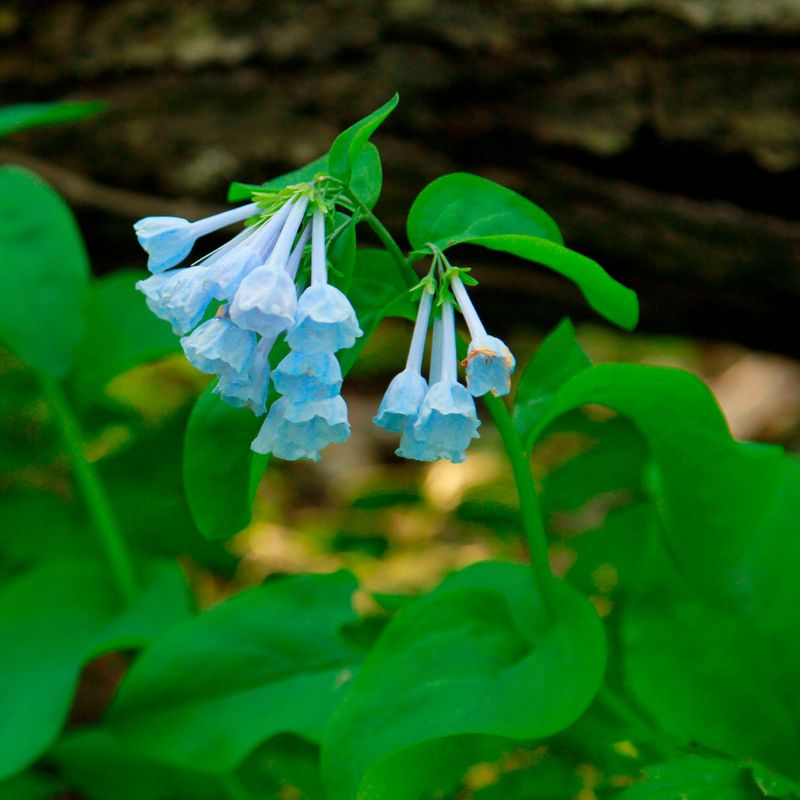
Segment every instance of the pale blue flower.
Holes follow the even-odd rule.
[[[264,413],[270,378],[269,352],[275,343],[275,339],[261,338],[255,348],[245,374],[227,373],[222,375],[212,391],[217,394],[227,403],[236,407],[249,407],[257,417]]]
[[[338,396],[331,399],[305,403],[293,403],[288,397],[282,397],[273,403],[258,435],[251,445],[253,451],[264,454],[270,453],[285,460],[310,459],[316,461],[320,459],[320,451],[330,444],[344,441],[349,437],[350,428],[347,419],[347,407],[342,397]]]
[[[450,283],[470,332],[471,340],[465,361],[467,386],[473,396],[478,397],[490,392],[497,397],[509,394],[511,388],[510,377],[515,368],[515,360],[509,349],[502,340],[488,335],[471,301],[460,277],[456,275]]]
[[[468,354],[465,360],[467,386],[471,394],[477,398],[489,392],[496,396],[503,396],[509,394],[511,386],[510,377],[515,367],[515,360],[509,349],[501,339],[486,335],[473,338],[469,346]]]
[[[294,322],[297,303],[297,292],[293,275],[288,271],[299,262],[299,255],[295,258],[296,252],[302,254],[307,235],[305,230],[293,252],[292,245],[304,215],[308,199],[301,198],[294,203],[267,262],[254,270],[241,281],[231,304],[231,319],[242,328],[255,331],[264,336],[274,336],[285,330]]]
[[[193,247],[197,238],[231,224],[242,221],[258,213],[258,205],[252,203],[193,222],[178,217],[160,216],[143,218],[133,225],[139,243],[148,254],[148,269],[154,273],[159,273],[178,264],[186,258]]]
[[[241,377],[246,376],[255,348],[257,340],[255,334],[241,329],[225,316],[218,316],[203,323],[190,334],[181,338],[181,344],[190,363],[200,371],[208,374],[223,375],[230,374]]]
[[[480,425],[473,398],[465,387],[458,382],[454,316],[452,302],[446,301],[442,305],[441,333],[437,359],[438,375],[432,372],[431,385],[426,394],[413,428],[408,428],[398,451],[401,456],[423,460],[446,458],[456,463],[464,459],[466,450],[472,439],[478,437],[477,429]]]
[[[215,298],[220,300],[232,301],[242,281],[255,269],[264,264],[274,249],[292,208],[292,202],[288,201],[265,222],[246,228],[240,240],[232,247],[223,246],[204,263],[210,267],[209,276]]]
[[[302,294],[297,304],[294,326],[288,330],[287,341],[292,349],[310,354],[319,353],[332,353],[342,349],[351,347],[362,334],[352,305],[343,293],[327,283],[327,271],[325,247],[325,220],[323,212],[316,210],[313,215],[312,226],[311,284]]]
[[[206,267],[188,267],[149,277],[136,283],[136,288],[145,295],[148,307],[155,315],[171,324],[174,332],[179,335],[187,334],[201,321],[213,297],[206,279]]]
[[[428,387],[427,382],[421,374],[421,370],[433,296],[426,288],[421,297],[405,369],[393,378],[384,395],[377,414],[373,419],[376,425],[387,430],[400,433],[405,429],[406,425],[415,421]]]
[[[342,384],[342,374],[340,366],[335,356],[329,353],[309,354],[292,351],[278,364],[273,373],[273,380],[276,390],[281,394],[287,396],[294,402],[306,402],[333,398],[339,394]]]

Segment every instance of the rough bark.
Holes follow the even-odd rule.
[[[0,14],[0,88],[5,102],[59,97],[107,97],[112,109],[101,118],[65,128],[19,134],[9,146],[105,185],[165,198],[196,212],[198,204],[218,204],[229,179],[259,180],[323,153],[337,131],[399,90],[403,103],[379,138],[387,181],[381,209],[397,233],[407,206],[425,182],[447,170],[468,169],[505,182],[545,206],[561,224],[569,244],[596,258],[641,294],[644,329],[699,335],[798,354],[800,337],[788,337],[800,299],[800,206],[796,189],[800,163],[800,0],[509,0],[503,3],[418,0],[253,3],[246,0],[157,3],[153,0],[113,0],[100,6],[78,0],[16,1]],[[527,292],[518,313],[544,323],[561,313],[587,314],[575,295],[557,279],[477,253],[501,324],[504,304]],[[93,193],[73,190],[97,265],[103,270],[137,258],[126,229],[138,200]]]

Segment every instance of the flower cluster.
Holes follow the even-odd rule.
[[[458,463],[465,459],[465,452],[473,438],[478,438],[479,421],[473,399],[489,392],[499,397],[510,392],[510,378],[516,364],[513,356],[503,341],[488,335],[468,295],[461,276],[462,271],[451,267],[442,274],[442,284],[439,289],[441,314],[434,320],[428,381],[422,376],[422,362],[437,283],[431,275],[422,282],[422,292],[405,369],[393,378],[385,394],[373,422],[380,427],[401,434],[398,456],[421,461],[435,461],[443,458]],[[453,294],[467,325],[471,338],[466,359],[461,363],[466,369],[466,386],[459,383]],[[436,251],[432,273],[442,263],[443,255]]]
[[[214,392],[231,405],[250,408],[257,416],[265,413],[270,382],[281,396],[272,404],[260,431],[251,446],[253,450],[291,460],[306,458],[317,460],[325,445],[345,440],[349,434],[346,405],[340,394],[342,374],[335,352],[352,346],[361,333],[353,307],[343,293],[328,283],[326,255],[326,217],[328,205],[312,184],[293,188],[274,197],[267,213],[256,202],[195,222],[173,217],[150,217],[135,223],[137,237],[149,256],[148,267],[154,275],[136,284],[154,313],[171,324],[189,360],[198,370],[219,377]],[[186,258],[198,238],[236,222],[255,220],[224,246],[189,267],[172,269]],[[311,282],[298,296],[297,275],[310,237],[311,241]],[[280,335],[284,334],[290,350],[271,373],[270,356]],[[215,300],[220,302],[215,315],[206,319]]]

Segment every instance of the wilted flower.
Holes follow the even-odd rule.
[[[402,432],[408,423],[414,423],[429,385],[421,373],[423,356],[433,297],[433,293],[426,287],[423,291],[420,301],[405,369],[394,377],[390,383],[380,405],[378,413],[373,419],[376,425],[384,429],[395,432]]]
[[[325,217],[321,211],[315,210],[312,220],[311,284],[302,294],[297,304],[295,322],[287,335],[287,341],[293,350],[310,354],[321,353],[332,353],[342,349],[351,347],[362,334],[354,309],[345,295],[327,282],[326,248],[325,241]]]
[[[330,399],[301,403],[293,403],[286,397],[281,397],[273,403],[258,435],[250,447],[255,451],[264,454],[269,453],[286,460],[310,459],[315,461],[319,460],[321,450],[329,444],[346,440],[350,431],[345,403],[340,395]]]
[[[258,213],[258,204],[252,203],[193,222],[177,217],[162,216],[144,218],[135,223],[134,228],[139,242],[148,255],[148,269],[154,273],[159,273],[178,264],[188,256],[197,238],[227,226],[244,220]]]
[[[502,340],[488,335],[471,301],[460,277],[456,274],[450,283],[470,332],[471,339],[466,360],[462,363],[466,368],[467,387],[473,396],[478,397],[490,392],[496,396],[502,396],[508,394],[511,388],[510,377],[515,368],[515,360],[509,349]]]

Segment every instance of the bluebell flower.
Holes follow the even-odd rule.
[[[153,273],[160,273],[178,264],[188,256],[197,238],[231,224],[242,221],[258,213],[258,205],[252,203],[193,222],[177,217],[162,216],[143,218],[133,225],[139,243],[148,254],[148,269]]]
[[[422,403],[416,422],[403,438],[398,453],[405,457],[427,460],[446,458],[456,463],[464,459],[466,450],[472,439],[478,437],[477,429],[480,425],[473,398],[467,389],[458,382],[454,316],[452,302],[444,301],[442,308],[441,338],[438,366],[438,380],[432,375],[431,384]]]
[[[342,384],[342,374],[340,366],[335,356],[329,353],[309,354],[292,351],[278,364],[273,373],[273,381],[276,389],[280,394],[288,396],[294,402],[306,402],[333,398],[339,394]]]
[[[515,360],[509,349],[502,340],[488,335],[476,311],[460,278],[457,274],[450,283],[470,332],[471,340],[465,361],[467,386],[473,396],[478,397],[490,392],[496,396],[503,396],[509,393],[511,386],[510,377],[515,368]]]
[[[312,222],[311,284],[302,294],[297,304],[294,326],[288,330],[287,341],[293,350],[310,354],[321,353],[332,353],[342,349],[351,347],[362,334],[354,309],[345,295],[327,282],[327,271],[325,245],[325,218],[321,211],[315,210]]]
[[[266,402],[270,378],[270,372],[269,353],[275,342],[274,338],[261,338],[256,345],[245,374],[231,372],[221,375],[213,391],[221,397],[227,403],[236,407],[249,407],[257,417],[264,413],[266,409]]]
[[[258,435],[251,445],[253,451],[264,454],[270,453],[285,460],[310,459],[316,461],[320,459],[320,451],[330,444],[344,441],[348,438],[350,429],[347,417],[347,407],[341,395],[330,399],[304,403],[293,403],[288,397],[281,397],[273,403]]]
[[[148,307],[155,315],[171,324],[174,332],[179,335],[187,334],[201,321],[213,297],[212,291],[206,279],[207,271],[206,267],[188,267],[152,276],[136,283],[136,288],[145,295]]]
[[[384,395],[377,414],[373,419],[374,423],[381,428],[398,433],[403,431],[408,424],[415,422],[421,405],[428,388],[428,383],[422,375],[421,370],[433,296],[426,288],[421,297],[405,369],[393,378]]]
[[[294,202],[267,262],[254,270],[242,280],[234,296],[231,306],[231,319],[242,328],[258,332],[264,336],[274,336],[287,329],[294,321],[297,302],[297,292],[293,275],[288,270],[294,262],[292,248],[295,237],[303,219],[308,202],[308,198],[302,197]],[[301,251],[305,241],[305,231],[294,252]]]
[[[223,375],[229,374],[245,377],[256,346],[257,340],[254,333],[242,330],[227,317],[223,308],[218,316],[203,323],[190,334],[181,338],[181,344],[190,363],[200,371],[208,374]]]
[[[285,225],[292,207],[292,201],[285,204],[265,222],[251,226],[243,231],[240,240],[231,242],[231,247],[224,246],[210,256],[204,263],[210,268],[209,278],[216,300],[232,301],[243,280],[255,269],[264,264],[274,248]]]

